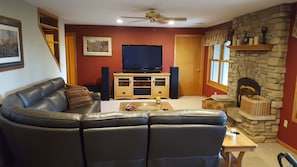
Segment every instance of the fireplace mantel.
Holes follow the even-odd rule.
[[[231,49],[231,51],[249,51],[247,50],[252,51],[271,51],[274,45],[272,44],[260,44],[258,45],[237,45],[229,46],[227,47]]]

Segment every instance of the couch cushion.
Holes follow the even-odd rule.
[[[65,86],[65,82],[64,82],[63,78],[59,77],[60,78],[55,78],[49,81],[52,82],[54,85],[56,90],[57,90],[64,87]]]
[[[79,107],[86,105],[89,105],[93,103],[91,98],[90,93],[85,87],[73,87],[75,88],[71,88],[65,91],[65,94],[67,98],[69,107],[71,109]]]
[[[50,102],[47,101],[43,99],[41,100],[40,100],[35,103],[34,104],[27,107],[29,109],[34,109],[42,111],[52,111],[53,109],[52,104],[51,106]]]
[[[134,111],[136,112],[114,112],[96,113],[92,113],[83,115],[81,121],[83,128],[94,128],[113,127],[128,126],[147,125],[148,123],[148,116],[146,112],[138,111]]]
[[[33,104],[37,101],[42,98],[42,90],[39,88],[34,86],[23,90],[16,93],[19,98],[23,101],[24,107],[27,107]]]
[[[74,113],[83,114],[96,113],[100,112],[100,102],[98,101],[92,101],[94,102],[90,105],[86,105],[79,107],[65,110],[66,113]]]
[[[51,81],[47,81],[36,85],[36,87],[39,87],[42,91],[42,95],[45,96],[55,91],[55,87],[53,83]]]
[[[81,114],[58,112],[47,111],[45,110],[41,110],[29,108],[22,108],[19,106],[11,105],[3,107],[2,110],[2,114],[3,116],[11,121],[23,124],[31,125],[34,126],[49,127],[53,128],[58,127],[65,128],[80,127],[80,124]]]
[[[223,125],[226,123],[227,119],[225,112],[218,110],[176,110],[174,111],[157,111],[149,112],[150,124],[204,124],[219,125]]]
[[[46,100],[50,103],[52,107],[52,111],[61,112],[66,110],[67,108],[67,101],[58,91],[56,92],[55,92],[45,97]]]

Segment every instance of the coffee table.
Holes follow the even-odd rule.
[[[242,159],[246,151],[254,151],[258,145],[255,143],[240,131],[239,130],[235,128],[237,133],[238,131],[239,133],[235,137],[227,135],[226,136],[223,142],[222,147],[222,156],[224,157],[225,161],[225,166],[227,167],[231,167],[232,163],[232,160],[234,160],[236,164],[236,167],[241,167],[241,165]],[[239,152],[238,156],[236,157],[231,153],[234,152]],[[231,127],[227,129],[227,133],[231,131]]]
[[[158,104],[155,102],[122,102],[121,101],[119,110],[122,111],[160,111],[173,110],[172,106],[167,102],[162,102],[159,104]]]

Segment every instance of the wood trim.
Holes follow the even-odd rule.
[[[211,66],[211,62],[213,59],[214,49],[214,45],[212,45],[208,47],[208,52],[207,69],[207,78],[206,85],[210,86],[214,88],[227,93],[228,89],[228,86],[223,85],[212,81],[210,79]],[[219,70],[221,70],[222,61],[223,62],[229,62],[229,66],[230,65],[230,61],[223,60],[224,49],[224,45],[221,45],[220,56],[220,60],[218,60],[219,64]],[[219,76],[218,80],[220,81],[221,75],[219,72]],[[227,47],[229,47],[228,45]]]
[[[278,143],[284,147],[288,149],[295,154],[297,154],[297,150],[294,148],[290,146],[281,140],[279,139],[277,139],[277,143]]]
[[[66,33],[65,36],[66,55],[66,61],[67,79],[67,83],[77,85],[78,81],[77,80],[77,61],[76,46],[76,42],[75,44],[76,38],[76,34],[74,33]]]
[[[55,15],[47,11],[40,8],[38,8],[38,13],[41,13],[56,19],[58,20],[58,16]],[[41,16],[37,15],[40,16],[38,18]]]
[[[56,16],[40,8],[39,7],[37,11],[38,15],[38,25],[40,30],[49,49],[51,54],[55,61],[60,71],[61,71],[60,60],[60,44],[59,40],[60,36],[59,27],[59,20],[58,16]],[[43,16],[47,18],[49,18],[56,24],[46,24],[51,22],[41,22]],[[53,39],[53,41],[49,41],[47,35],[52,35]],[[47,29],[56,32],[54,33],[46,33],[47,31]]]
[[[296,76],[296,80],[295,83],[296,81],[295,86],[294,97],[293,104],[292,119],[293,122],[297,123],[297,78]]]
[[[224,86],[220,84],[213,82],[209,80],[208,80],[206,84],[207,84],[207,85],[219,90],[227,93],[228,89],[228,87],[226,86]]]

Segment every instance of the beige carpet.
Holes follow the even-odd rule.
[[[252,152],[248,152],[244,155],[242,163],[242,167],[279,167],[279,165],[277,161],[277,157],[278,153],[283,152],[290,152],[290,151],[281,145],[277,143],[259,143],[257,148],[256,150]],[[162,101],[166,101],[170,103],[174,109],[201,109],[202,104],[202,100],[206,98],[205,97],[197,96],[184,96],[177,99],[162,99]],[[121,102],[131,102],[131,100],[114,100],[112,99],[108,101],[102,101],[101,106],[101,111],[103,112],[118,111],[120,103]],[[135,101],[155,101],[152,99],[138,99],[136,100],[132,100]],[[220,167],[224,167],[224,161],[222,158],[220,165]],[[288,167],[288,164],[284,159],[284,167]],[[293,154],[296,159],[297,157],[297,156]]]
[[[177,99],[162,99],[161,101],[167,102],[171,104],[171,106],[175,109],[201,109],[202,104],[202,100],[206,98],[205,97],[199,96],[183,96]],[[136,101],[141,102],[145,101],[148,102],[152,102],[155,100],[153,99],[145,99],[127,100],[115,100],[111,99],[108,101],[102,101],[101,104],[101,112],[106,112],[117,111],[119,110],[120,102],[127,102]]]

